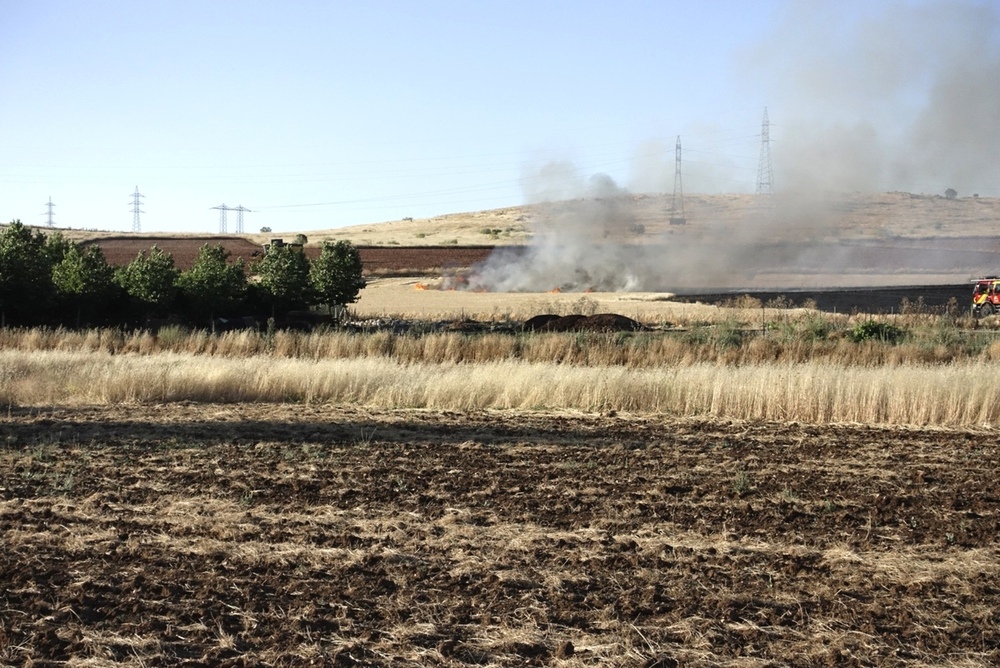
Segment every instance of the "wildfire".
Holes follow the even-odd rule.
[[[422,283],[416,283],[414,287],[415,287],[416,290],[429,290],[428,286]]]
[[[558,287],[556,287],[549,291],[551,293],[560,293],[563,291]]]

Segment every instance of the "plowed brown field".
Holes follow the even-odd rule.
[[[14,665],[190,665],[563,666],[996,665],[1000,659],[1000,563],[996,477],[999,449],[995,433],[709,422],[633,416],[520,413],[457,414],[416,411],[373,412],[342,407],[185,405],[8,411],[0,420],[0,663]]]
[[[82,242],[83,246],[98,244],[110,265],[117,266],[127,265],[141,252],[147,251],[154,245],[173,256],[177,268],[183,270],[190,268],[204,245],[221,245],[230,253],[233,260],[240,259],[249,264],[258,261],[262,256],[263,247],[241,237],[215,236],[199,237],[110,237]],[[376,247],[360,246],[358,250],[366,272],[401,272],[412,271],[415,276],[430,271],[469,266],[485,260],[493,250],[493,246],[450,246]],[[309,246],[304,249],[308,257],[317,258],[322,248]]]

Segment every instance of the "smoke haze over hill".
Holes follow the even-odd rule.
[[[603,174],[583,175],[569,161],[554,161],[528,172],[522,182],[527,203],[551,202],[535,225],[535,236],[526,253],[499,252],[474,276],[474,286],[500,290],[546,290],[550,289],[667,290],[696,271],[717,286],[744,279],[779,264],[808,266],[833,271],[852,261],[850,252],[826,243],[836,234],[838,193],[899,191],[939,194],[952,187],[962,196],[997,194],[1000,179],[1000,14],[992,4],[953,2],[875,4],[860,11],[845,11],[837,2],[791,2],[766,42],[747,49],[738,70],[769,96],[775,195],[763,206],[748,210],[738,226],[715,230],[716,220],[692,220],[702,235],[665,235],[650,247],[633,243],[642,230],[635,222],[628,191]],[[630,183],[642,190],[671,191],[673,184],[673,147],[651,141],[635,162]],[[684,182],[733,184],[735,161],[722,159],[710,166],[697,162]],[[762,240],[787,239],[787,252],[763,249]],[[747,120],[748,127],[760,128],[758,117]],[[744,193],[753,187],[744,180]]]
[[[771,89],[775,144],[773,149],[776,179],[783,190],[903,191],[937,193],[953,187],[961,194],[996,194],[1000,179],[1000,20],[996,4],[957,2],[875,4],[868,14],[857,20],[831,2],[794,3],[770,40],[752,51],[753,78]]]

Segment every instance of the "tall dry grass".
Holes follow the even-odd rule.
[[[478,363],[508,361],[567,364],[581,366],[622,366],[635,369],[706,363],[733,365],[816,362],[848,366],[893,366],[911,364],[946,364],[964,361],[1000,359],[1000,339],[994,330],[970,331],[941,320],[913,326],[902,342],[854,342],[848,335],[854,320],[813,318],[784,321],[764,332],[736,319],[671,332],[605,333],[468,334],[453,332],[409,333],[332,331],[308,333],[281,331],[270,334],[252,331],[232,332],[215,335],[199,330],[164,329],[158,336],[143,331],[34,329],[0,329],[0,350],[30,352],[53,351],[146,355],[174,353],[233,358],[260,357],[308,359],[388,359],[402,363]]]
[[[478,363],[405,363],[387,358],[319,359],[267,357],[215,357],[185,353],[126,355],[56,351],[28,352],[0,350],[0,404],[51,405],[179,402],[320,402],[349,403],[388,408],[398,407],[458,410],[511,409],[566,409],[590,411],[612,410],[737,419],[793,420],[815,423],[848,422],[948,426],[996,425],[1000,419],[1000,364],[992,362],[869,367],[816,363],[776,363],[735,366],[706,363],[637,369],[620,366],[577,366],[553,362],[493,361]]]

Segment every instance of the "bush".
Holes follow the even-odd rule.
[[[888,343],[895,343],[904,337],[906,332],[902,329],[889,323],[880,322],[871,320],[857,324],[851,332],[850,337],[854,342],[858,343],[871,340],[875,340]]]
[[[718,348],[734,348],[738,347],[743,343],[744,333],[742,324],[734,320],[727,320],[717,324],[714,329],[712,341]]]

